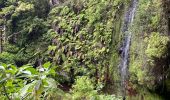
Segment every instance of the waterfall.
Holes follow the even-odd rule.
[[[122,91],[122,95],[124,98],[125,100],[126,92],[125,94],[126,90],[125,87],[126,83],[125,83],[128,77],[128,68],[129,52],[131,40],[131,33],[129,29],[130,26],[132,25],[134,18],[137,6],[138,0],[132,0],[131,3],[130,7],[129,7],[127,12],[125,14],[124,24],[122,28],[122,33],[125,33],[125,38],[124,36],[123,44],[121,48],[121,60],[120,67],[121,83]]]

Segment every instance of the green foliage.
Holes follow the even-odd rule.
[[[2,11],[0,13],[1,16],[10,14],[14,12],[15,8],[16,7],[12,5],[4,8],[2,8]]]
[[[45,68],[34,69],[32,66],[28,65],[25,65],[19,68],[18,68],[15,66],[11,65],[7,65],[3,64],[0,67],[1,74],[0,75],[0,80],[1,86],[0,84],[1,92],[1,93],[5,93],[0,95],[3,97],[5,97],[4,96],[9,99],[33,99],[38,100],[43,97],[44,98],[52,98],[59,97],[64,95],[64,92],[58,88],[59,83],[55,81],[53,77],[55,77],[56,73],[55,72],[55,67],[52,67],[50,63],[46,63],[42,66]]]
[[[137,24],[136,22],[135,27],[141,27],[137,29],[140,29],[141,32],[145,32],[147,33],[154,32],[158,31],[162,33],[164,31],[165,33],[164,25],[163,24],[164,22],[162,16],[161,1],[162,0],[154,0],[150,1],[144,0],[140,0],[139,3],[139,7],[137,11],[136,18],[136,20]],[[164,30],[162,30],[163,28]]]
[[[38,8],[37,10],[38,5],[34,4],[38,2],[33,0],[29,1],[18,0],[20,1],[16,1],[12,0],[14,1],[8,1],[8,5],[7,2],[4,8],[3,6],[1,13],[0,11],[0,15],[1,25],[6,27],[5,33],[4,35],[7,42],[3,44],[4,48],[4,52],[8,52],[8,53],[13,55],[15,58],[14,62],[10,62],[15,64],[20,63],[19,66],[21,66],[29,62],[31,63],[35,63],[38,58],[39,60],[39,56],[47,49],[48,46],[44,46],[50,43],[48,42],[46,42],[46,38],[42,37],[44,36],[43,34],[47,33],[48,28],[48,24],[43,17],[41,18],[37,18],[40,16],[44,16],[45,12],[44,10],[49,8],[47,8],[42,5],[49,5],[48,4],[46,0],[39,2],[41,5],[41,6],[38,7],[45,7],[42,9],[45,9],[41,12],[37,14],[39,15],[38,17],[36,16]],[[35,55],[38,52],[39,55]]]
[[[158,77],[164,72],[161,72],[162,68],[169,66],[166,62],[169,58],[168,57],[168,49],[169,37],[165,35],[167,32],[166,26],[163,13],[164,13],[163,9],[162,8],[162,1],[160,0],[151,0],[153,1],[145,0],[139,0],[138,5],[139,5],[136,13],[135,16],[134,22],[131,28],[133,35],[130,51],[130,63],[129,67],[130,75],[130,79],[133,81],[138,81],[138,83],[152,90],[156,87],[156,82],[159,82]]]
[[[147,78],[145,70],[142,70],[142,62],[138,61],[133,61],[132,65],[131,65],[129,70],[131,75],[131,79],[129,80],[134,81],[136,81],[137,80],[139,84],[144,84],[145,81],[147,81]]]
[[[52,46],[49,47],[49,53],[54,52],[51,56],[55,65],[60,66],[61,66],[61,70],[67,72],[67,74],[71,73],[73,77],[81,75],[88,75],[95,76],[95,72],[96,73],[98,78],[101,78],[97,81],[104,81],[106,76],[105,74],[107,70],[105,70],[109,67],[109,63],[110,57],[108,56],[111,51],[110,50],[110,44],[112,44],[112,35],[115,35],[119,33],[113,33],[114,31],[114,22],[115,18],[114,17],[117,11],[116,7],[121,5],[123,3],[119,0],[114,2],[112,1],[105,1],[101,0],[95,1],[94,0],[86,1],[80,0],[79,3],[73,2],[69,4],[53,8],[49,14],[50,15],[48,18],[48,22],[50,22],[52,26],[52,30],[49,31],[48,36],[52,38],[52,42],[53,40]],[[70,69],[74,69],[74,72],[70,72]],[[117,37],[116,36],[114,41],[118,41]],[[50,48],[53,47],[55,48]]]
[[[91,80],[87,77],[85,76],[81,76],[83,77],[78,78],[76,81],[75,85],[73,85],[73,90],[70,92],[74,95],[71,96],[73,96],[73,100],[79,100],[83,99],[87,100],[91,99],[95,97],[96,94],[97,96],[97,91],[93,89],[95,88],[93,83],[95,83],[91,81],[93,80]]]
[[[145,41],[149,44],[148,45],[146,51],[145,51],[147,56],[150,58],[154,57],[159,58],[167,55],[168,51],[167,53],[168,49],[168,47],[167,47],[169,40],[170,39],[166,36],[161,36],[160,33],[152,32],[154,33],[150,33],[152,34],[147,38],[146,39]]]
[[[4,6],[5,4],[4,0],[0,0],[0,8]]]
[[[35,15],[39,17],[40,18],[48,17],[47,16],[50,9],[48,8],[50,8],[49,4],[49,0],[32,0],[33,3],[35,8]]]
[[[99,95],[97,99],[98,100],[122,100],[122,97],[118,97],[114,95]]]
[[[153,74],[152,70],[158,68],[160,69],[164,66],[163,64],[165,63],[158,63],[160,64],[156,65],[157,63],[155,62],[159,62],[155,59],[161,59],[166,58],[168,54],[168,47],[169,39],[168,37],[163,35],[158,32],[151,32],[150,35],[145,34],[141,34],[144,36],[136,35],[133,36],[137,37],[133,39],[133,41],[131,49],[131,59],[130,68],[129,70],[131,74],[131,80],[133,81],[137,80],[139,84],[141,84],[145,85],[150,88],[155,88],[155,86],[153,80],[157,79],[155,77],[156,75],[153,76]],[[162,61],[159,60],[159,61],[160,62]],[[149,84],[147,83],[150,82]],[[143,38],[144,37],[146,38]],[[159,67],[160,65],[160,68]],[[158,76],[158,73],[157,74]]]
[[[34,68],[30,65],[25,65],[19,68],[18,68],[15,66],[11,65],[1,64],[0,69],[0,90],[0,97],[6,99],[12,99],[16,100],[23,99],[29,100],[32,99],[37,100],[42,99],[51,100],[56,99],[69,100],[67,99],[74,100],[79,100],[83,99],[87,100],[92,99],[99,100],[103,100],[104,97],[107,100],[121,100],[121,97],[117,97],[113,95],[99,95],[93,83],[94,83],[92,80],[85,76],[83,76],[77,79],[75,84],[73,85],[73,89],[70,93],[66,93],[60,89],[58,88],[59,84],[55,79],[56,73],[55,71],[57,67],[51,66],[51,63],[47,62],[42,66],[36,69]]]
[[[40,58],[46,61],[50,59],[54,64],[61,67],[57,70],[62,73],[66,73],[66,76],[70,76],[69,80],[66,78],[67,81],[69,81],[73,78],[80,75],[85,75],[96,76],[95,73],[97,73],[98,81],[105,81],[106,72],[109,67],[110,59],[109,55],[111,51],[110,44],[115,45],[118,41],[118,31],[114,33],[114,25],[117,31],[120,27],[115,26],[117,25],[115,17],[119,15],[117,8],[124,3],[120,0],[111,1],[105,1],[101,0],[97,1],[91,0],[90,1],[78,0],[70,1],[66,2],[60,6],[55,6],[51,9],[49,9],[49,2],[46,0],[33,0],[27,1],[19,0],[17,1],[9,1],[6,5],[2,10],[2,16],[9,14],[5,21],[1,24],[5,24],[7,28],[6,33],[8,41],[4,46],[5,47],[4,51],[14,55],[14,64],[20,66],[27,63],[35,64]],[[47,52],[50,55],[44,56],[47,54],[43,53],[46,51],[47,47],[49,47]],[[112,41],[113,35],[117,35],[114,38],[114,42]],[[69,72],[72,68],[75,72]],[[51,24],[51,29],[48,28]],[[49,46],[50,42],[53,45]],[[112,48],[117,48],[117,45]],[[119,58],[114,58],[117,60]]]
[[[19,51],[19,47],[15,46],[17,45],[7,43],[4,45],[7,45],[3,48],[4,50],[4,51],[12,53],[17,53]]]
[[[0,98],[3,99],[42,99],[51,100],[55,99],[78,100],[83,99],[87,100],[91,99],[100,100],[119,100],[123,98],[110,95],[102,94],[100,90],[105,87],[105,83],[120,79],[119,74],[119,70],[117,67],[120,61],[120,56],[118,52],[121,44],[121,36],[122,38],[121,30],[124,11],[123,10],[128,5],[131,0],[59,0],[60,5],[50,6],[51,0],[0,0],[0,25],[7,27],[3,35],[3,51],[0,55],[0,63],[4,63],[18,65],[18,67],[11,65],[2,64],[0,67],[1,71],[0,76],[0,89],[1,87]],[[135,16],[134,24],[131,28],[133,35],[130,52],[130,62],[129,66],[130,76],[130,80],[135,81],[137,80],[140,85],[144,84],[148,87],[153,84],[146,83],[154,79],[152,72],[152,68],[157,68],[159,63],[157,65],[156,61],[167,60],[167,55],[169,38],[158,33],[165,33],[163,30],[165,26],[161,13],[161,4],[160,0],[139,0],[137,12]],[[71,91],[67,93],[58,88],[59,83],[71,85],[75,82]],[[29,63],[39,68],[35,69],[30,65],[23,65]],[[45,62],[49,62],[41,66],[41,63]],[[117,86],[114,84],[114,88],[116,91]],[[77,75],[79,78],[76,79]]]
[[[91,80],[93,79],[91,79],[86,76],[82,76],[78,78],[77,79],[75,83],[72,87],[73,89],[71,90],[72,98],[74,100],[83,100],[81,99],[86,100],[93,100],[91,99],[98,100],[104,100],[102,99],[107,100],[119,100],[123,99],[121,97],[117,97],[114,95],[103,95],[98,93],[98,90],[95,90],[94,82]]]
[[[13,54],[6,52],[2,52],[0,55],[0,63],[6,63],[10,64],[10,63],[14,64],[15,62],[14,58],[15,60],[15,56]]]
[[[20,1],[18,2],[19,6],[16,8],[16,12],[20,12],[21,13],[27,11],[33,10],[34,9],[34,5],[29,3],[25,3]]]

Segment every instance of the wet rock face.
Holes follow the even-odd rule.
[[[50,0],[49,4],[50,2],[50,6],[58,5],[60,3],[59,0]]]
[[[55,4],[59,4],[59,0],[52,0],[52,2],[55,6]]]
[[[170,3],[170,0],[163,0],[162,3],[164,11],[165,17],[166,17],[165,20],[166,18],[168,25],[167,23],[168,27],[168,35],[170,35],[170,5],[169,7]]]
[[[170,17],[169,15],[168,22],[168,35],[170,35]]]
[[[168,35],[170,35],[170,7],[168,6],[167,9],[166,14],[167,12],[166,17],[167,15],[168,25]],[[170,1],[170,0],[168,0],[169,2],[166,4],[169,5],[170,5]]]
[[[168,10],[169,12],[170,10],[170,5],[169,7],[170,3],[170,0],[165,0],[164,3],[164,4]]]

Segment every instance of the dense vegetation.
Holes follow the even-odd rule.
[[[18,100],[22,99],[27,100],[33,99],[38,100],[42,99],[49,100],[92,100],[118,100],[123,98],[121,94],[120,76],[119,69],[121,58],[121,47],[124,41],[124,37],[127,33],[122,33],[122,26],[125,24],[124,21],[125,14],[131,4],[131,0],[0,0],[0,84],[0,98],[3,100]],[[170,10],[168,6],[168,0],[138,0],[138,4],[133,24],[128,31],[132,31],[132,36],[130,48],[128,69],[129,67],[129,78],[126,83],[127,99],[131,100],[133,98],[141,100],[154,100],[157,98],[157,94],[164,97],[159,99],[169,98],[167,97],[170,92],[170,78],[169,74],[170,58],[170,52],[168,51],[170,48],[170,42],[168,34],[170,30],[170,19],[168,18]]]

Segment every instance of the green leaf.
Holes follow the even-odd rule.
[[[13,85],[13,79],[12,81],[11,79],[7,81],[6,86],[12,87]]]
[[[6,69],[2,66],[0,66],[0,70],[4,70]]]
[[[31,72],[26,70],[27,71],[22,71],[21,73],[29,75],[31,75]]]
[[[18,72],[16,71],[18,70],[16,66],[12,65],[10,66],[14,72]]]
[[[64,54],[61,55],[63,60],[64,61],[68,60],[67,59],[65,55]]]
[[[0,83],[6,82],[5,81],[9,78],[4,78],[0,80]]]
[[[54,69],[50,69],[49,73],[52,75],[55,75],[56,73]]]
[[[38,98],[39,98],[39,97],[43,91],[43,84],[42,80],[38,80],[36,84],[34,90],[35,88],[35,97]]]
[[[35,86],[35,90],[37,91],[41,88],[42,82],[42,80],[38,80]]]
[[[25,65],[19,68],[20,72],[21,71],[25,70],[29,68],[30,68],[34,67],[29,65]]]
[[[3,63],[1,66],[4,66],[2,67],[7,68],[7,65]]]
[[[15,71],[14,71],[11,69],[7,70],[6,69],[6,73],[11,73],[9,74],[15,75]]]
[[[42,66],[47,69],[51,66],[51,63],[49,62],[46,63]]]
[[[20,91],[20,96],[23,97],[27,94],[28,90],[32,85],[33,84],[28,84],[24,86]]]
[[[53,51],[51,50],[56,50],[57,46],[50,46],[49,45],[48,50]]]
[[[58,83],[54,80],[54,79],[51,78],[47,79],[48,86],[51,88],[57,88]]]
[[[38,71],[34,68],[27,68],[27,70],[31,72],[31,73],[35,75],[36,74],[38,74]]]

